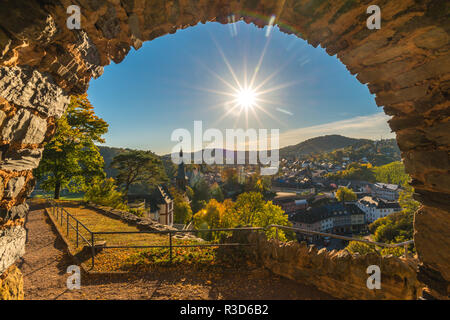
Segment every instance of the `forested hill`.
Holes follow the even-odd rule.
[[[280,158],[302,158],[305,156],[315,153],[320,153],[329,152],[334,150],[351,146],[358,146],[370,143],[374,144],[374,141],[367,139],[361,139],[351,138],[339,135],[326,135],[309,139],[295,145],[285,147],[280,149]]]
[[[116,173],[115,169],[109,167],[114,157],[119,154],[128,150],[128,149],[124,148],[120,148],[104,146],[98,146],[100,153],[104,159],[105,164],[104,168],[106,173],[108,177],[115,177]]]
[[[327,135],[306,140],[296,145],[285,147],[280,149],[280,158],[291,159],[311,159],[338,162],[342,162],[342,157],[347,157],[352,161],[357,161],[364,157],[372,164],[378,166],[392,162],[401,160],[400,152],[395,139],[388,139],[379,141],[351,138],[339,135]],[[105,162],[105,170],[108,176],[115,176],[115,170],[110,168],[111,161],[116,155],[130,149],[102,146],[98,146]],[[170,155],[161,156],[162,162],[170,162]]]

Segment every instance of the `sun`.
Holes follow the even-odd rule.
[[[270,110],[272,108],[276,111],[292,115],[292,113],[279,107],[280,102],[270,98],[270,93],[292,85],[294,83],[281,83],[277,85],[273,83],[277,76],[287,67],[292,59],[289,59],[281,65],[277,65],[273,72],[261,78],[259,72],[262,68],[263,61],[271,38],[269,34],[259,59],[252,59],[255,63],[253,72],[247,71],[247,63],[248,57],[244,55],[244,67],[241,69],[243,74],[236,74],[235,70],[223,51],[221,47],[214,37],[211,37],[218,50],[230,75],[222,75],[207,66],[203,62],[197,61],[202,65],[205,70],[225,85],[226,90],[218,89],[213,89],[202,87],[197,87],[197,89],[228,97],[227,99],[211,106],[210,108],[223,108],[224,113],[215,120],[214,125],[217,125],[228,116],[235,118],[235,128],[243,115],[245,118],[245,124],[247,129],[249,125],[249,118],[255,119],[260,126],[263,126],[259,115],[261,113],[282,125],[286,125],[278,116],[273,114]]]
[[[256,98],[257,94],[254,90],[250,88],[245,88],[247,89],[242,89],[234,96],[236,96],[236,100],[239,106],[244,109],[250,109],[254,107],[256,103]]]

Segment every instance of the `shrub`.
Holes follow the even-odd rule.
[[[128,209],[123,199],[123,194],[117,190],[117,187],[113,178],[108,178],[106,179],[96,179],[91,185],[86,192],[84,197],[86,201],[94,202],[94,203],[110,207],[117,209],[127,210]]]

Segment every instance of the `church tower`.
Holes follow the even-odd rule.
[[[186,176],[185,167],[183,159],[183,151],[181,148],[179,153],[181,161],[181,162],[178,167],[178,173],[176,179],[176,184],[179,189],[183,191],[186,191],[186,184],[187,186]]]

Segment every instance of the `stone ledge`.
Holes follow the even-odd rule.
[[[13,226],[13,227],[0,230],[0,274],[7,270],[11,265],[15,263],[17,259],[21,257],[25,253],[26,231],[23,226]]]
[[[95,203],[88,203],[87,206],[92,208],[97,211],[112,218],[119,219],[131,225],[137,226],[140,230],[157,231],[179,231],[178,229],[165,225],[159,223],[152,220],[152,219],[140,217],[126,211],[115,209],[109,207],[93,204]],[[203,239],[196,237],[191,234],[187,233],[183,233],[177,232],[173,237],[177,239],[193,240],[198,241],[204,241]]]
[[[320,250],[313,246],[308,246],[304,243],[293,242],[281,243],[274,240],[267,240],[265,234],[249,233],[248,242],[256,246],[249,247],[248,251],[259,263],[274,273],[300,283],[312,285],[323,291],[337,298],[346,299],[362,299],[366,300],[379,299],[389,299],[393,300],[408,299],[418,299],[424,286],[417,280],[417,261],[413,259],[405,259],[392,256],[381,256],[374,254],[361,255],[357,254],[351,254],[345,250],[337,251],[338,250],[328,251],[324,248]],[[378,265],[381,270],[381,290],[369,290],[365,284],[369,276],[366,272],[369,265]]]

